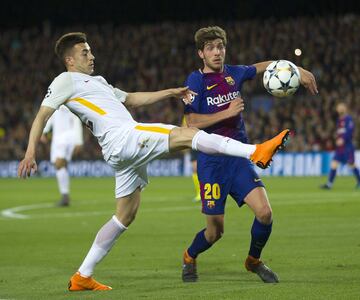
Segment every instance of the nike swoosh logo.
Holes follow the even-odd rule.
[[[255,177],[254,182],[258,182],[262,180],[260,178],[256,178]]]
[[[215,85],[207,86],[207,90],[210,90],[218,85],[219,84],[213,84]]]

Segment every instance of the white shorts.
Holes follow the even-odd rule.
[[[70,134],[66,133],[59,136],[53,138],[51,145],[50,157],[51,163],[55,163],[56,159],[60,158],[64,159],[68,162],[70,162],[72,157],[73,152],[75,147],[73,135],[72,133]]]
[[[148,183],[147,170],[147,163],[169,152],[169,137],[170,131],[176,126],[158,123],[146,124],[142,123],[138,123],[138,125],[131,129],[127,138],[124,146],[120,149],[118,153],[114,153],[109,157],[108,164],[115,169],[115,177],[116,181],[115,194],[116,198],[122,197],[132,194],[139,186],[142,190]]]

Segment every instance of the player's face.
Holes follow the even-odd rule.
[[[342,103],[340,103],[336,106],[336,110],[339,115],[343,115],[346,114],[347,108],[346,110],[346,106]]]
[[[226,49],[221,39],[214,39],[216,40],[209,41],[205,43],[204,48],[203,50],[199,50],[198,54],[199,54],[200,58],[202,58],[204,63],[204,71],[213,72],[218,72],[223,70],[224,61],[226,52]]]
[[[90,75],[94,72],[94,62],[95,58],[91,51],[90,47],[88,43],[77,43],[73,48],[70,55],[66,58],[67,63],[69,71],[73,71],[83,73]]]

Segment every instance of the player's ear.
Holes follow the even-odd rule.
[[[65,65],[69,66],[73,65],[73,57],[69,56],[65,56],[64,62],[65,60]]]
[[[73,66],[74,64],[74,57],[73,57],[69,55],[67,56],[65,56],[65,66]]]
[[[204,54],[202,50],[200,49],[199,48],[198,53],[199,57],[202,59],[204,59]]]

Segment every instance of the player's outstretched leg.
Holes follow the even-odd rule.
[[[283,149],[289,137],[290,130],[286,129],[273,138],[263,143],[259,144],[256,145],[256,149],[254,153],[250,156],[250,160],[254,163],[259,167],[263,169],[265,169],[270,166],[271,162],[272,162],[272,158],[279,149]]]
[[[275,273],[259,259],[253,257],[249,255],[246,260],[245,263],[245,268],[249,271],[255,273],[261,278],[263,282],[268,283],[278,283],[279,281],[277,274]]]
[[[198,279],[196,263],[196,259],[192,258],[188,253],[186,249],[183,256],[182,281],[183,279],[183,282],[196,282]]]
[[[109,286],[105,285],[98,282],[91,277],[85,277],[81,276],[79,272],[76,272],[70,279],[68,287],[69,292],[70,291],[79,291],[92,290],[96,291],[105,290],[111,290],[113,289]]]

